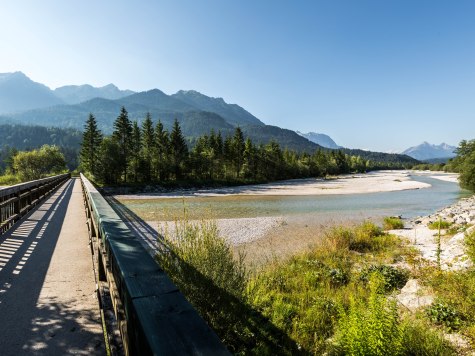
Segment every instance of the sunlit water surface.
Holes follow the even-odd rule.
[[[471,194],[467,191],[463,190],[455,183],[440,180],[421,175],[412,175],[412,179],[431,184],[431,188],[389,192],[340,195],[279,196],[237,196],[173,198],[119,200],[138,215],[145,220],[173,220],[177,216],[182,216],[185,207],[189,218],[193,219],[206,218],[228,218],[274,216],[283,216],[294,220],[317,221],[330,218],[348,218],[355,219],[374,218],[391,215],[401,215],[405,218],[427,215],[441,208],[449,205],[461,198]]]

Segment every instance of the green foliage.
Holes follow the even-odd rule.
[[[18,175],[13,174],[9,173],[11,174],[5,174],[0,176],[0,186],[8,186],[17,184],[21,182],[18,176]]]
[[[454,356],[458,354],[450,342],[444,339],[440,332],[431,329],[430,326],[422,321],[408,320],[404,322],[403,334],[403,348],[402,353],[403,355],[418,356],[427,356],[431,355],[446,356]]]
[[[185,168],[185,162],[188,155],[188,148],[185,139],[183,135],[179,124],[176,118],[174,122],[173,128],[170,134],[170,149],[172,170],[177,180],[182,178],[182,173]]]
[[[446,229],[450,227],[453,224],[449,222],[443,220],[439,220],[428,224],[428,228],[434,230],[442,229]]]
[[[94,178],[99,171],[98,165],[100,157],[99,158],[100,150],[99,150],[102,140],[102,134],[97,126],[97,122],[94,116],[90,114],[85,124],[82,143],[80,153],[80,164],[85,173],[90,173]]]
[[[475,191],[475,140],[469,140],[471,141],[462,140],[457,149],[457,156],[447,164],[452,171],[460,172],[459,182],[462,187],[470,190]]]
[[[448,328],[449,330],[454,331],[458,330],[462,326],[462,321],[460,313],[453,306],[441,301],[432,303],[426,310],[426,313],[429,319],[434,323],[442,325]]]
[[[373,275],[377,275],[381,280],[382,286],[387,293],[393,290],[403,288],[407,281],[409,277],[409,272],[406,270],[398,268],[388,265],[371,265],[361,271],[359,279],[366,282],[370,280]]]
[[[130,163],[131,159],[130,154],[132,150],[132,124],[128,116],[128,112],[123,106],[119,115],[114,123],[114,130],[112,136],[113,141],[117,144],[118,149],[118,157],[117,157],[123,176],[124,182],[127,182],[127,173]]]
[[[254,183],[296,178],[315,177],[354,172],[365,172],[370,169],[404,167],[392,161],[387,165],[365,159],[365,151],[358,151],[358,155],[349,155],[352,151],[319,149],[313,153],[292,151],[282,148],[276,140],[269,138],[267,143],[256,143],[251,140],[253,131],[236,127],[232,136],[232,126],[223,127],[225,137],[221,131],[205,133],[187,142],[183,133],[181,124],[187,125],[187,121],[175,119],[170,133],[159,119],[154,129],[151,114],[147,113],[140,129],[137,122],[131,123],[127,110],[123,106],[119,115],[115,121],[112,139],[119,150],[115,152],[118,156],[113,158],[118,164],[108,164],[104,167],[94,169],[95,162],[105,162],[109,157],[97,156],[107,151],[100,143],[101,137],[94,117],[91,113],[86,123],[81,152],[82,168],[97,177],[100,183],[126,183],[132,181],[136,183],[158,182],[162,183],[177,182],[196,182]],[[107,171],[112,168],[120,170],[121,175],[116,178],[116,172]],[[298,134],[292,133],[299,140],[303,139]],[[200,129],[203,133],[205,125],[201,125]],[[282,129],[276,128],[278,133]],[[280,143],[280,136],[276,136]]]
[[[66,163],[63,154],[57,146],[44,145],[40,149],[36,149],[31,151],[19,151],[13,158],[13,169],[19,177],[21,181],[27,181],[39,179],[52,174],[58,174],[66,170]]]
[[[398,229],[402,229],[404,228],[404,224],[400,217],[386,217],[384,218],[383,229],[386,230]]]
[[[58,146],[64,155],[69,169],[75,169],[78,165],[77,158],[81,142],[81,138],[82,134],[79,130],[62,128],[46,127],[31,125],[9,124],[2,124],[0,127],[0,173],[12,168],[12,157],[18,150],[27,151],[39,148],[45,144],[50,145]]]
[[[212,221],[190,222],[185,217],[181,220],[176,222],[175,229],[168,230],[165,235],[166,248],[156,256],[159,263],[193,305],[233,353],[272,354],[295,354],[298,350],[294,342],[262,316],[259,312],[252,308],[246,301],[246,286],[248,279],[248,274],[244,266],[242,255],[235,259],[230,248],[226,243],[224,239],[219,236],[216,224]],[[278,313],[288,316],[292,314],[292,306],[283,304]]]
[[[382,282],[378,279],[377,275],[373,275],[370,280],[370,293],[368,303],[364,303],[360,300],[350,299],[350,305],[348,311],[341,310],[341,317],[335,337],[334,354],[357,355],[403,355],[403,325],[400,321],[398,314],[397,306],[394,300],[389,301],[380,292],[383,287]]]
[[[475,264],[475,230],[473,230],[469,233],[466,233],[464,238],[465,250],[465,251],[470,258]]]

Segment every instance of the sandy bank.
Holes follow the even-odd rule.
[[[408,228],[400,230],[393,230],[390,232],[409,240],[410,244],[419,250],[422,258],[433,263],[437,262],[437,251],[438,231],[429,229],[428,224],[441,220],[448,222],[461,231],[452,236],[447,235],[445,230],[441,230],[440,261],[442,270],[454,270],[465,269],[471,265],[471,262],[465,254],[464,237],[466,232],[473,231],[475,222],[475,196],[463,199],[450,206],[442,209],[429,216],[417,218],[410,221],[406,224]]]
[[[247,218],[221,219],[215,220],[220,236],[226,239],[226,240],[230,245],[235,246],[257,240],[268,234],[272,230],[286,223],[282,217],[257,217],[255,218]],[[147,224],[154,228],[159,234],[164,235],[166,231],[173,236],[176,228],[175,222],[164,222],[148,221]],[[191,223],[199,223],[199,221],[191,221]]]
[[[195,197],[204,197],[238,195],[256,195],[279,196],[355,194],[370,193],[429,188],[430,184],[419,182],[412,179],[408,171],[380,171],[364,174],[346,175],[338,177],[334,179],[302,179],[290,180],[265,184],[231,187],[211,189],[201,189],[183,190],[166,193],[126,195],[116,196],[121,199],[145,199],[168,198]]]

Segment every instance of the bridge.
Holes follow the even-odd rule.
[[[66,174],[0,189],[0,354],[4,356],[15,355],[182,355],[225,355],[229,354],[218,338],[193,308],[156,262],[152,251],[116,212],[85,176],[73,178]]]

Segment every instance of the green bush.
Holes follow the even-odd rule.
[[[445,326],[450,330],[455,331],[461,327],[462,323],[461,316],[456,309],[452,306],[444,302],[439,301],[433,303],[426,309],[426,313],[428,317],[433,323]]]
[[[464,241],[465,245],[465,250],[467,254],[474,263],[475,261],[475,230],[471,231],[473,232],[467,233],[465,235]]]
[[[381,279],[383,288],[387,292],[397,289],[403,288],[407,281],[409,277],[409,273],[407,270],[396,268],[392,266],[388,265],[372,265],[367,268],[363,269],[360,274],[360,280],[368,282],[373,274],[377,274]]]
[[[455,349],[449,341],[445,340],[441,333],[431,329],[430,326],[420,321],[410,320],[404,322],[403,334],[403,340],[402,347],[403,345],[402,355],[421,356],[437,355],[440,356],[454,356],[458,354]]]
[[[0,176],[0,186],[8,186],[17,184],[21,182],[18,176],[13,174],[7,174]]]
[[[247,297],[248,279],[248,274],[244,264],[242,255],[234,258],[231,249],[223,238],[219,236],[216,223],[212,221],[202,221],[198,223],[191,223],[185,218],[177,223],[173,233],[167,232],[165,238],[165,248],[157,256],[157,260],[178,287],[200,314],[217,334],[232,353],[271,354],[278,352],[285,354],[294,354],[298,350],[296,344],[276,326],[272,324],[248,303]],[[275,303],[276,308],[275,315],[282,325],[288,324],[295,312],[295,305],[282,298]],[[287,283],[284,278],[275,283]]]
[[[383,295],[379,293],[382,287],[382,281],[374,274],[370,279],[370,286],[371,292],[367,304],[359,300],[352,300],[348,311],[342,311],[341,318],[338,325],[338,330],[335,336],[334,349],[330,354],[345,355],[398,355],[402,354],[402,348],[403,326],[400,322],[396,302],[393,300],[389,300]]]
[[[446,229],[450,227],[453,224],[449,222],[443,220],[439,220],[428,224],[428,228],[434,230],[442,229]]]
[[[384,220],[383,225],[383,229],[385,230],[402,229],[404,228],[404,224],[402,220],[400,218],[396,217],[385,217]]]

